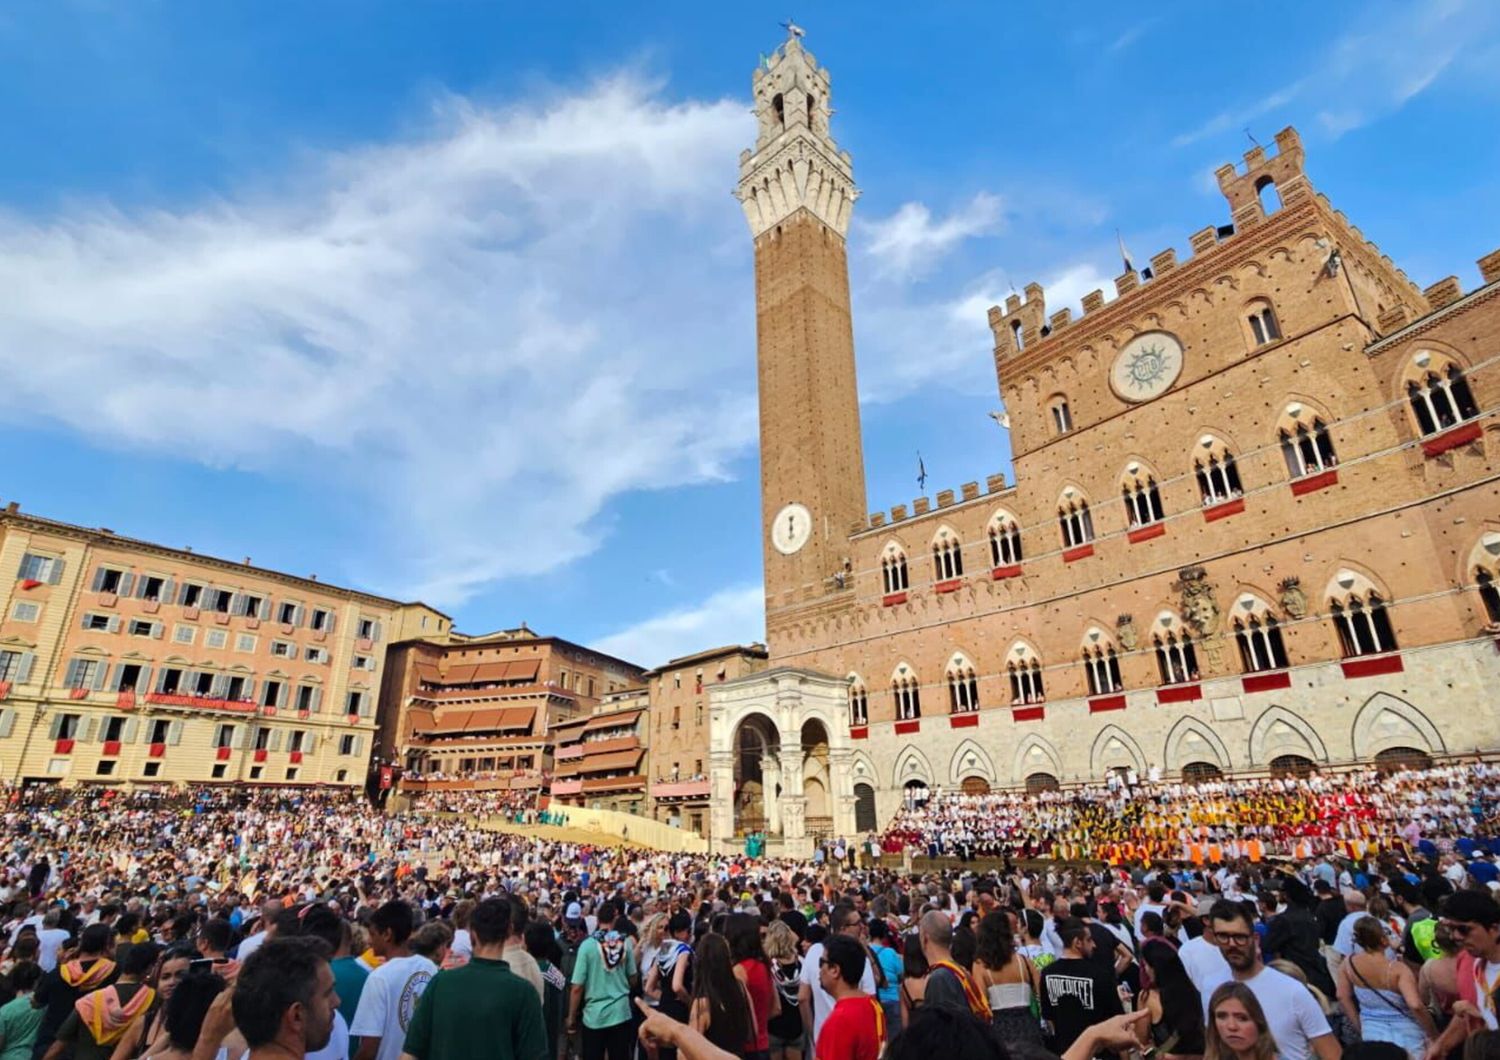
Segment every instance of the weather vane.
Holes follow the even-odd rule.
[[[790,18],[780,24],[788,33],[789,38],[800,39],[806,34],[803,28],[796,24],[793,19]]]

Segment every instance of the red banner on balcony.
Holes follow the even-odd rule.
[[[898,721],[895,726],[895,733],[898,735],[905,735],[918,733],[920,729],[920,720],[910,720],[908,721]]]
[[[1017,722],[1039,720],[1043,720],[1045,708],[1042,706],[1030,706],[1012,710],[1013,719]]]
[[[1126,697],[1122,694],[1104,696],[1095,697],[1088,700],[1090,713],[1096,713],[1126,709]]]
[[[121,751],[121,742],[116,740],[112,740],[103,742],[102,756],[107,757],[118,757]]]
[[[949,719],[950,723],[950,728],[954,729],[972,727],[977,727],[979,723],[979,716],[977,712],[966,712],[968,713],[950,715]]]
[[[136,694],[134,690],[128,689],[122,689],[117,695],[117,708],[123,710],[133,710],[136,706]]]
[[[294,765],[299,764],[303,761],[303,752],[299,751],[291,751],[289,754],[289,762]]]
[[[253,756],[253,761],[257,763],[263,763],[267,760],[268,752],[266,749],[255,749]]]
[[[1393,652],[1392,654],[1346,660],[1340,664],[1345,678],[1358,678],[1404,672],[1404,666],[1401,655]]]
[[[1478,440],[1482,435],[1481,425],[1475,421],[1459,426],[1427,439],[1422,442],[1424,457],[1429,459]]]
[[[73,739],[57,739],[54,748],[54,753],[60,755],[67,755],[73,753],[75,742]]]
[[[1292,681],[1290,674],[1284,670],[1275,672],[1261,673],[1247,675],[1242,678],[1242,691],[1248,694],[1256,692],[1287,689],[1291,687]]]
[[[69,690],[69,699],[78,700],[86,698],[91,690],[86,687],[77,687]]]
[[[1337,469],[1330,469],[1319,473],[1309,475],[1293,480],[1290,484],[1291,493],[1295,496],[1300,496],[1327,488],[1338,483],[1338,474]]]
[[[869,731],[868,726],[856,726],[850,728],[850,733],[851,739],[864,739],[868,738]]]
[[[10,682],[0,682],[0,701],[3,701],[8,698],[12,687]]]
[[[33,589],[41,585],[41,581],[33,579],[26,579],[21,582],[21,589],[24,591]]]
[[[1062,557],[1065,563],[1070,563],[1075,562],[1090,557],[1094,554],[1094,547],[1092,543],[1088,543],[1074,548],[1063,550]]]
[[[953,578],[935,583],[934,587],[934,591],[939,594],[955,592],[961,587],[963,583],[961,578]]]
[[[148,757],[155,759],[159,759],[164,757],[166,748],[166,743],[151,743],[148,749]]]
[[[1226,502],[1219,503],[1203,509],[1203,518],[1206,523],[1212,522],[1245,512],[1245,502],[1243,498],[1237,498]]]
[[[162,705],[182,706],[216,710],[224,710],[244,713],[257,711],[257,705],[252,701],[233,701],[173,693],[150,693],[145,697],[147,703]]]
[[[1166,532],[1166,526],[1162,521],[1130,530],[1127,534],[1128,541],[1132,544],[1139,543],[1159,537],[1164,536]]]
[[[1011,564],[994,567],[992,570],[992,580],[1001,580],[1016,577],[1022,574],[1022,564]]]
[[[1156,690],[1156,698],[1159,705],[1196,701],[1202,698],[1201,685],[1194,683],[1161,687]]]
[[[906,602],[908,595],[906,591],[887,594],[882,598],[882,605],[887,607],[891,606],[895,606]]]
[[[231,756],[231,747],[217,747],[215,756],[217,761],[228,761]]]

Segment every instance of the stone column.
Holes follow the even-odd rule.
[[[766,822],[767,835],[781,834],[782,826],[779,800],[777,789],[781,784],[781,767],[777,758],[768,753],[761,761],[764,814]]]
[[[735,800],[733,766],[734,760],[733,751],[716,751],[710,753],[710,781],[711,785],[710,808],[710,828],[712,841],[720,846],[733,844],[735,828]]]
[[[828,763],[832,822],[834,835],[851,841],[856,838],[855,796],[853,791],[852,752],[849,748],[829,748]]]
[[[784,851],[788,856],[801,857],[811,855],[811,844],[806,835],[806,799],[803,787],[803,753],[800,746],[792,748],[783,748],[780,755],[782,780],[781,813],[781,831],[784,841]]]

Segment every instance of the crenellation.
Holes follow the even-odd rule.
[[[873,512],[868,516],[870,528],[878,528],[884,526],[886,521],[886,513],[882,512]]]
[[[1175,248],[1168,248],[1155,255],[1150,259],[1152,273],[1154,277],[1159,277],[1171,271],[1177,267],[1177,260]]]
[[[1491,283],[1500,281],[1500,249],[1498,249],[1479,259],[1477,263],[1484,283]]]
[[[979,487],[977,482],[972,481],[962,484],[961,489],[961,494],[964,501],[970,501],[978,498],[979,494]]]
[[[1069,324],[1072,318],[1072,312],[1070,308],[1065,307],[1052,314],[1048,323],[1051,333],[1055,333]]]
[[[1461,298],[1463,293],[1458,279],[1455,275],[1450,275],[1426,288],[1422,293],[1433,309],[1438,309],[1457,301]]]
[[[1004,473],[997,473],[986,476],[986,489],[987,493],[992,494],[1003,492],[1006,487],[1006,481]]]
[[[942,508],[951,507],[955,502],[956,496],[954,490],[951,489],[939,490],[936,496],[937,502],[937,507]]]
[[[930,499],[924,496],[916,499],[912,502],[913,515],[924,515],[931,511],[931,504]]]
[[[1098,288],[1084,295],[1081,301],[1082,307],[1084,314],[1088,314],[1096,311],[1102,308],[1105,304],[1105,296],[1103,291]]]
[[[907,518],[908,512],[907,505],[902,504],[893,506],[890,510],[891,523],[898,523],[903,521]]]
[[[1115,279],[1115,284],[1117,296],[1122,296],[1139,286],[1139,275],[1136,271],[1132,270],[1122,274]]]
[[[1217,226],[1209,225],[1190,235],[1189,240],[1192,251],[1195,256],[1201,255],[1213,249],[1218,244]]]

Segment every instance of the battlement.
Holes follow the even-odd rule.
[[[983,491],[977,480],[962,484],[957,492],[951,489],[937,491],[935,508],[930,499],[924,496],[914,500],[911,505],[901,504],[893,506],[888,512],[871,512],[863,524],[853,529],[855,533],[891,526],[944,509],[963,505],[988,497],[992,497],[1014,488],[1007,485],[1004,473],[995,473],[986,477]]]
[[[1232,163],[1220,167],[1215,174],[1231,211],[1232,223],[1200,229],[1189,237],[1192,258],[1180,262],[1175,249],[1168,248],[1152,256],[1148,268],[1126,271],[1114,279],[1115,300],[1121,300],[1169,274],[1201,258],[1287,207],[1315,200],[1342,230],[1333,234],[1338,251],[1357,266],[1381,273],[1403,289],[1400,295],[1412,304],[1386,309],[1393,319],[1404,312],[1413,318],[1425,310],[1428,300],[1414,282],[1321,193],[1314,191],[1303,170],[1304,150],[1296,130],[1288,126],[1275,136],[1276,154],[1270,155],[1260,145],[1245,153],[1243,169]],[[997,373],[1002,372],[1007,359],[1045,346],[1073,324],[1087,319],[1109,304],[1102,289],[1083,295],[1081,317],[1067,307],[1047,316],[1044,289],[1034,282],[1025,287],[1025,297],[1011,295],[1003,306],[990,307],[988,318],[994,339],[994,353]],[[1439,285],[1438,296],[1451,297],[1448,287]]]

